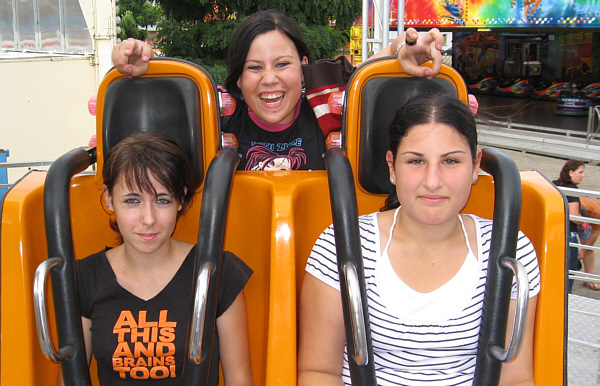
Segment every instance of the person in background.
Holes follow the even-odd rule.
[[[103,197],[107,210],[112,214],[110,226],[118,235],[118,245],[112,248],[108,247],[90,256],[76,261],[76,267],[83,332],[88,362],[94,354],[98,367],[98,377],[101,385],[181,385],[189,318],[193,299],[194,269],[196,246],[172,237],[178,219],[192,201],[197,187],[190,164],[178,144],[168,137],[157,133],[139,133],[123,139],[108,154],[103,169]],[[249,348],[244,288],[253,271],[233,253],[225,252],[223,258],[222,279],[218,295],[216,329],[213,346],[209,385],[219,385],[219,364],[222,365],[225,386],[253,385]]]
[[[470,196],[472,184],[476,183],[482,152],[477,147],[477,132],[472,110],[449,95],[425,93],[412,98],[397,112],[390,126],[390,149],[386,155],[390,181],[395,187],[381,212],[360,216],[359,222],[366,289],[377,384],[419,385],[473,385],[490,247],[492,221],[461,212]],[[308,260],[300,298],[299,386],[351,384],[346,348],[334,232],[331,225],[317,240]],[[503,364],[499,384],[503,386],[533,385],[533,336],[537,296],[540,289],[540,275],[535,250],[527,237],[519,231],[516,256],[529,274],[529,308],[521,350],[514,360]],[[516,305],[516,285],[513,281],[507,330],[510,335]]]
[[[264,10],[256,13],[244,20],[235,31],[228,51],[226,89],[236,101],[236,109],[233,115],[223,118],[222,127],[224,132],[236,134],[241,158],[239,170],[312,170],[325,168],[323,157],[326,150],[325,137],[333,130],[341,128],[341,116],[332,114],[327,104],[329,94],[343,89],[355,69],[343,56],[337,59],[314,62],[308,47],[297,24],[283,13],[273,10]],[[439,72],[442,64],[441,52],[443,37],[439,30],[433,29],[422,35],[410,28],[394,40],[390,45],[372,57],[396,55],[405,72],[411,75],[431,79]],[[148,44],[132,39],[127,39],[114,47],[112,57],[115,68],[130,77],[143,75],[147,70],[152,51]],[[432,67],[419,65],[432,60]]]
[[[572,188],[577,188],[582,181],[585,175],[584,166],[584,162],[577,160],[567,160],[561,170],[558,179],[552,182],[557,186]],[[568,203],[569,215],[581,216],[580,209],[580,197],[566,195]],[[578,248],[574,246],[569,246],[568,266],[569,270],[577,270],[579,261],[578,256]],[[578,243],[578,225],[584,225],[580,222],[569,219],[569,243]],[[568,279],[568,292],[571,293],[574,281],[573,279]]]

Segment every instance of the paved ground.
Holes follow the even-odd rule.
[[[569,297],[569,340],[567,357],[568,379],[568,386],[587,386],[600,385],[599,378],[599,374],[600,350],[597,348],[600,343],[600,336],[599,319],[596,315],[600,314],[600,301],[587,297],[571,294]]]

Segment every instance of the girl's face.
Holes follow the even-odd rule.
[[[307,57],[300,61],[297,50],[291,39],[277,29],[259,35],[254,39],[248,52],[242,74],[236,83],[242,92],[245,101],[261,122],[269,124],[290,124],[293,120],[296,112],[296,108],[302,92],[302,76],[301,65],[308,63]]]
[[[578,185],[580,184],[585,176],[584,169],[584,165],[581,165],[580,167],[573,171],[569,171],[569,174],[573,183],[573,184]]]
[[[471,152],[467,140],[452,127],[441,123],[433,123],[414,126],[410,128],[407,135],[401,139],[395,161],[390,150],[386,155],[391,179],[395,181],[397,195],[402,207],[403,212],[417,221],[426,224],[438,224],[454,219],[466,203],[469,197],[472,183],[476,179],[481,159],[481,150],[477,151],[475,163]]]
[[[140,191],[136,188],[129,189],[122,176],[113,187],[111,195],[106,188],[104,194],[108,207],[115,212],[116,220],[126,248],[130,248],[138,253],[151,254],[156,252],[167,246],[174,231],[177,220],[178,212],[183,207],[175,198],[171,196],[167,189],[155,179],[153,175],[149,174],[150,181],[156,192],[156,196],[151,192]]]

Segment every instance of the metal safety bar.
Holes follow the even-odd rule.
[[[36,271],[34,279],[34,309],[38,338],[42,351],[47,359],[55,363],[57,363],[73,354],[73,346],[65,346],[56,351],[52,342],[50,331],[50,325],[48,321],[46,303],[46,288],[47,278],[50,272],[50,269],[61,264],[62,259],[55,257],[48,259],[40,264]]]
[[[326,152],[325,159],[329,186],[332,214],[335,234],[337,261],[347,346],[348,360],[351,380],[353,385],[370,386],[377,386],[374,364],[367,300],[362,253],[358,220],[358,212],[354,180],[350,164],[343,149],[331,146]]]
[[[47,356],[49,351],[52,359],[60,361],[65,385],[70,386],[91,386],[91,382],[83,337],[79,304],[77,300],[74,262],[75,258],[71,227],[70,191],[71,179],[74,175],[83,171],[96,162],[96,148],[77,148],[63,155],[53,163],[47,174],[44,187],[44,213],[48,260],[40,265],[36,274],[46,276],[48,271],[51,276],[59,348],[56,356],[52,355],[53,347],[44,351]],[[50,345],[47,334],[43,332],[46,327],[40,317],[46,312],[42,306],[46,300],[37,298],[35,302],[36,314],[40,315],[36,320],[41,347]],[[37,283],[45,281],[38,277]]]
[[[189,322],[187,346],[187,359],[184,367],[182,385],[208,385],[210,378],[210,367],[217,312],[217,301],[222,262],[225,227],[234,173],[240,161],[239,155],[235,149],[227,147],[221,149],[211,162],[206,175],[202,200],[195,263],[196,278],[194,288],[194,300],[191,306],[191,314]]]

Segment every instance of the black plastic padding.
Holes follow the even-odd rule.
[[[564,270],[564,287],[563,291],[564,303],[564,310],[563,323],[564,327],[563,342],[563,385],[567,386],[568,376],[568,339],[569,335],[568,316],[569,297],[568,294],[569,266],[569,254],[570,226],[569,221],[564,221],[563,224],[565,238],[564,249],[563,253],[565,257],[563,266]],[[569,210],[568,199],[564,192],[559,189],[553,182],[540,172],[538,172],[554,189],[557,192],[562,196],[563,204],[563,212],[566,220],[569,218]]]
[[[211,273],[206,312],[206,316],[203,334],[202,361],[198,365],[188,359],[191,328],[188,328],[188,336],[186,348],[186,362],[184,368],[183,381],[182,385],[207,385],[210,377],[211,350],[214,336],[217,308],[217,299],[219,291],[226,220],[233,176],[240,161],[239,155],[233,148],[222,148],[211,162],[207,172],[202,201],[196,253],[194,291],[199,268],[205,263],[209,263],[216,268]],[[193,303],[191,309],[191,316],[193,311]]]
[[[389,173],[385,158],[385,154],[389,148],[389,126],[396,112],[407,100],[416,95],[436,90],[444,90],[448,95],[457,96],[456,87],[449,81],[437,78],[430,80],[424,78],[404,77],[378,77],[368,81],[363,89],[361,97],[360,150],[358,165],[358,177],[360,185],[369,193],[378,194],[388,194],[392,188],[389,178]]]
[[[358,213],[354,180],[350,164],[343,150],[339,148],[329,148],[326,153],[325,160],[328,178],[332,213],[335,234],[336,250],[344,319],[350,373],[353,385],[370,386],[377,385],[374,367],[374,361],[370,328],[361,244],[358,221]],[[346,264],[354,266],[358,275],[362,305],[364,311],[363,316],[368,354],[368,362],[363,367],[357,364],[353,354],[355,350],[351,324],[349,317],[349,299],[345,290],[347,283],[343,271]]]
[[[189,78],[181,77],[141,77],[129,79],[117,79],[108,86],[105,97],[103,119],[103,153],[105,157],[112,148],[123,139],[138,132],[159,132],[167,135],[178,143],[190,161],[199,185],[202,183],[204,170],[202,148],[200,97],[196,83]]]
[[[51,278],[58,337],[59,348],[69,346],[73,347],[73,355],[62,360],[63,377],[67,386],[86,386],[91,384],[82,330],[74,265],[75,259],[71,227],[70,204],[70,183],[72,176],[84,170],[90,165],[95,163],[96,149],[87,150],[79,148],[70,151],[53,162],[47,174],[44,189],[44,213],[48,253],[48,258],[59,257],[63,262],[51,269]]]
[[[520,173],[514,161],[509,157],[500,151],[492,148],[484,148],[481,168],[493,176],[495,193],[492,235],[491,240],[482,320],[478,347],[477,362],[473,385],[497,385],[499,380],[501,368],[501,362],[490,355],[489,349],[491,345],[505,346],[507,322],[513,275],[511,270],[501,266],[501,258],[506,256],[515,258],[518,238],[522,197]]]

